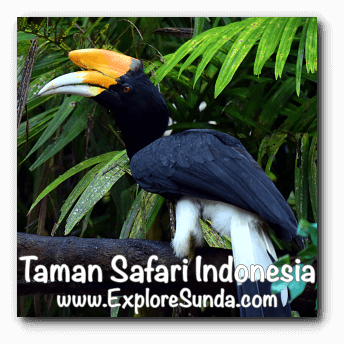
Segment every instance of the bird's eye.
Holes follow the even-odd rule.
[[[123,88],[122,89],[124,93],[129,93],[131,89],[130,86],[123,86]]]

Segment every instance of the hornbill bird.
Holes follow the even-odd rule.
[[[196,246],[202,246],[203,238],[199,218],[209,219],[214,229],[231,238],[234,263],[235,267],[244,264],[250,272],[250,266],[259,264],[265,271],[256,270],[255,276],[242,283],[237,283],[238,297],[248,295],[251,299],[256,295],[271,295],[271,283],[262,276],[277,257],[268,233],[266,223],[271,227],[279,238],[286,241],[296,238],[297,220],[286,201],[270,179],[243,146],[239,140],[227,134],[211,130],[187,130],[180,133],[162,137],[168,125],[169,115],[167,106],[161,94],[144,73],[142,61],[115,52],[98,49],[85,49],[69,52],[69,59],[85,70],[64,75],[53,80],[40,91],[39,95],[61,94],[74,94],[91,97],[102,106],[113,112],[124,139],[133,177],[143,190],[161,195],[176,204],[176,233],[172,243],[175,253],[180,258],[188,255],[191,239]],[[244,317],[286,317],[291,315],[287,288],[277,295],[278,307],[240,307],[240,315]],[[242,277],[244,272],[241,268],[239,275]]]

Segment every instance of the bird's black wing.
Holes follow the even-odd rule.
[[[132,157],[131,164],[132,175],[141,187],[147,191],[159,194],[171,200],[184,196],[188,196],[224,202],[260,215],[267,221],[281,239],[288,241],[296,235],[297,222],[293,213],[286,201],[273,183],[257,163],[238,140],[227,134],[210,130],[188,130],[181,133],[165,137],[155,141],[138,152]]]

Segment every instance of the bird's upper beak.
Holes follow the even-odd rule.
[[[94,97],[118,82],[115,80],[124,75],[130,70],[137,68],[141,62],[134,58],[111,51],[99,49],[83,49],[69,52],[70,61],[87,70],[67,74],[56,78],[43,87],[38,94],[40,96],[55,94],[74,94],[86,97]]]

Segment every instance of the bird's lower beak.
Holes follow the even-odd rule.
[[[93,97],[99,94],[113,85],[117,83],[117,79],[124,75],[130,70],[137,68],[140,64],[139,60],[112,51],[97,49],[83,49],[69,52],[70,61],[87,70],[67,74],[59,77],[51,81],[41,89],[38,95],[41,96],[53,94],[74,94],[86,97]]]

